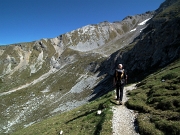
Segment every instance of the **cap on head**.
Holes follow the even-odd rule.
[[[122,64],[118,64],[118,68],[122,69],[123,67],[123,65]]]
[[[118,65],[122,67],[124,65],[120,64]]]

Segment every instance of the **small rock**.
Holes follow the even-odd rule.
[[[160,80],[163,82],[165,82],[165,79]]]
[[[98,110],[97,113],[99,115],[103,112],[100,110]]]
[[[59,134],[62,135],[63,133],[62,129]]]

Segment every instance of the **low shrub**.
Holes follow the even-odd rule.
[[[155,121],[155,123],[156,127],[160,130],[162,130],[165,134],[166,135],[178,135],[180,132],[180,122],[178,121],[171,121],[163,119],[159,119],[161,120]]]
[[[155,124],[151,122],[150,121],[150,115],[144,114],[139,114],[137,121],[139,126],[139,133],[142,135],[164,135],[162,134],[164,133],[159,130],[155,128]]]
[[[140,134],[145,135],[156,135],[160,134],[167,135],[179,135],[180,133],[180,79],[179,75],[180,71],[180,60],[175,61],[177,62],[172,63],[166,67],[162,70],[158,71],[150,76],[149,76],[143,80],[142,79],[142,83],[138,83],[137,88],[137,89],[130,92],[129,93],[130,99],[126,102],[127,107],[135,110],[139,112],[140,113],[137,118],[139,129]]]

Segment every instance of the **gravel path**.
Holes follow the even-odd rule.
[[[132,110],[128,109],[126,106],[122,105],[117,105],[112,108],[113,110],[113,117],[112,121],[113,129],[113,135],[139,135],[135,130],[135,126],[134,124],[135,118],[137,114]],[[128,86],[124,88],[123,103],[127,101],[128,99],[126,95],[126,91],[135,89],[135,84]]]
[[[26,88],[39,82],[45,79],[52,74],[58,72],[56,71],[59,71],[54,68],[50,69],[49,71],[38,78],[34,80],[30,83],[25,84],[17,88],[10,90],[9,91],[0,93],[0,96],[7,95],[22,89],[25,88]]]

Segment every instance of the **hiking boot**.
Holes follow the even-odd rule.
[[[118,104],[123,105],[123,102],[121,101],[118,102],[120,103]]]
[[[118,104],[121,102],[118,100],[115,102]]]

